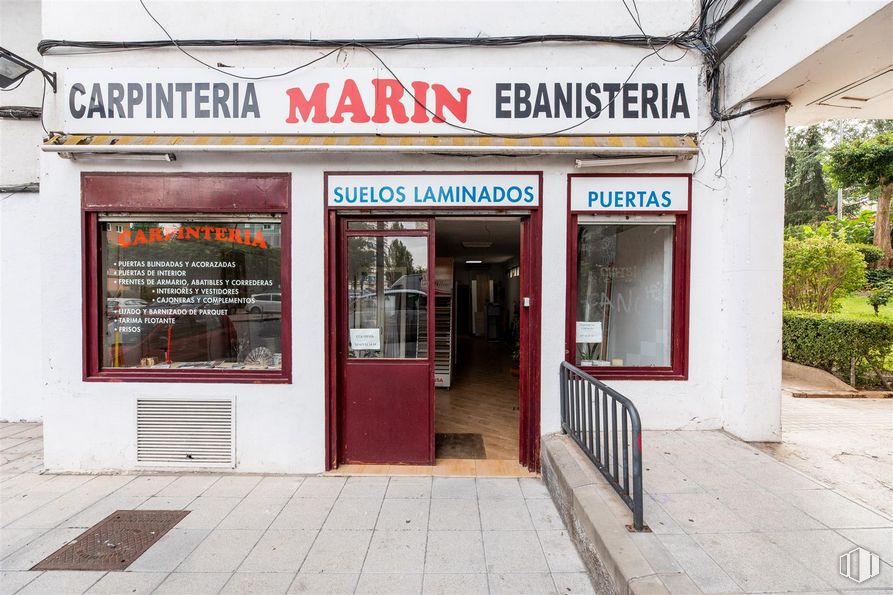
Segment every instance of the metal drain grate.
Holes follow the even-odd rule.
[[[144,552],[188,514],[190,511],[142,510],[120,510],[110,515],[34,566],[31,570],[85,570],[108,571],[124,570]]]
[[[137,399],[137,463],[141,465],[207,467],[234,467],[234,408],[232,399]]]

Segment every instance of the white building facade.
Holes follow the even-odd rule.
[[[450,221],[518,221],[520,356],[519,463],[537,468],[539,435],[560,431],[558,364],[569,360],[634,401],[647,429],[724,429],[748,441],[780,439],[781,291],[785,105],[793,85],[778,82],[815,52],[757,57],[778,24],[809,10],[804,2],[783,2],[753,27],[726,63],[717,105],[703,54],[693,48],[591,41],[576,35],[623,36],[641,32],[620,2],[498,3],[428,3],[220,2],[146,2],[151,16],[137,3],[43,2],[40,38],[88,43],[44,43],[41,65],[58,76],[57,90],[44,93],[43,123],[50,132],[40,154],[40,197],[16,195],[2,206],[2,417],[44,419],[46,468],[57,471],[216,466],[245,472],[312,473],[350,462],[433,463],[435,322],[433,309],[408,302],[435,303],[440,289],[436,235]],[[639,3],[640,28],[656,39],[691,30],[700,6],[681,1]],[[884,2],[829,3],[845,20],[821,19],[822,47],[864,21],[890,17]],[[33,28],[32,3],[3,3],[4,48],[10,12]],[[234,46],[232,39],[323,41]],[[185,444],[182,436],[210,428],[207,442]],[[397,262],[387,247],[399,244],[416,258]],[[753,114],[717,123],[715,105],[724,116],[757,107]],[[565,35],[568,39],[536,44],[525,35]],[[177,40],[218,40],[173,47],[159,23]]]

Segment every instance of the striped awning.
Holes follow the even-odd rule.
[[[688,135],[670,136],[549,136],[520,138],[491,136],[449,136],[307,135],[258,136],[240,135],[80,135],[52,134],[42,146],[44,151],[61,153],[66,158],[78,153],[171,153],[184,151],[223,152],[367,152],[536,155],[557,154],[604,157],[639,156],[691,156],[698,152],[697,143]]]

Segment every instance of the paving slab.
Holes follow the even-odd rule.
[[[172,572],[181,564],[210,533],[210,529],[184,529],[177,526],[170,530],[128,567],[130,571],[151,572]]]
[[[483,530],[515,530],[524,531],[533,530],[534,526],[531,520],[526,501],[522,499],[510,499],[506,500],[494,499],[482,499],[478,502],[480,513],[481,525]]]
[[[16,593],[23,595],[79,595],[87,590],[104,576],[106,572],[84,571],[47,571],[34,579]]]
[[[219,595],[248,595],[261,593],[267,595],[286,594],[296,574],[292,572],[240,572],[233,575],[221,590]]]
[[[176,572],[234,572],[239,566],[263,534],[263,530],[246,530],[216,529],[211,532],[186,558],[177,568]]]
[[[375,526],[376,530],[389,531],[426,531],[428,527],[430,502],[428,498],[398,498],[393,499],[385,499],[382,503]]]
[[[0,573],[0,594],[5,595],[10,595],[18,591],[27,584],[35,579],[43,573],[36,571],[4,571]]]
[[[483,531],[484,549],[487,571],[492,573],[549,572],[549,567],[541,545],[535,531]]]
[[[418,595],[422,590],[423,574],[370,573],[362,573],[359,578],[355,591],[355,595]]]
[[[118,595],[122,594],[139,595],[147,595],[153,592],[169,575],[165,572],[108,572],[85,592],[89,595]]]
[[[486,574],[424,574],[422,589],[423,595],[453,595],[460,593],[467,595],[489,595],[488,578]]]
[[[317,535],[317,530],[268,530],[257,543],[239,567],[239,572],[291,572],[295,574],[299,570]],[[290,586],[286,583],[285,590]]]
[[[408,532],[404,531],[392,531],[376,530],[372,536],[362,569],[363,574],[375,572],[421,574],[424,570],[427,536],[425,532],[419,531]]]
[[[301,572],[296,575],[288,591],[289,594],[326,595],[353,595],[359,578],[359,573],[309,573]]]
[[[481,529],[480,515],[477,501],[473,499],[461,498],[432,499],[430,503],[430,512],[428,520],[428,528],[433,531],[456,530],[476,531]]]
[[[366,498],[348,497],[339,497],[329,513],[323,528],[329,530],[370,530],[375,527],[379,512],[382,506],[383,499],[371,497]],[[382,497],[384,492],[382,487]]]
[[[516,595],[520,593],[554,594],[557,592],[553,579],[549,573],[497,573],[488,575],[489,588],[491,595]]]
[[[209,572],[197,572],[193,573],[171,573],[153,593],[157,595],[216,595],[232,577],[231,573]]]
[[[326,520],[335,502],[334,498],[296,498],[291,499],[283,508],[270,526],[271,529],[317,530],[321,528]]]
[[[434,477],[432,484],[432,499],[445,498],[452,498],[477,499],[477,490],[475,478],[463,477]]]
[[[486,572],[486,563],[483,547],[483,534],[479,531],[428,531],[428,537],[425,564],[425,572],[438,574],[445,573],[481,573]]]
[[[335,568],[338,572],[357,573],[361,571],[372,535],[372,530],[327,530],[323,529],[318,535],[301,568],[301,572],[332,572]]]

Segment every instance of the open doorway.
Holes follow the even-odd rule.
[[[519,381],[521,317],[521,217],[488,216],[484,217],[436,217],[435,259],[436,277],[434,334],[435,366],[435,456],[438,461],[455,459],[501,460],[516,466],[519,459]]]

